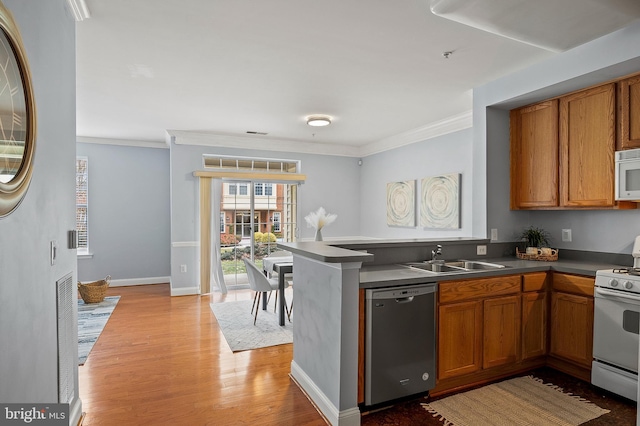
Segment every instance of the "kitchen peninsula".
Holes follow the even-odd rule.
[[[464,278],[491,277],[538,272],[543,274],[548,271],[594,277],[594,271],[628,263],[623,256],[614,255],[603,260],[601,256],[569,256],[557,262],[537,262],[516,259],[513,255],[515,243],[488,244],[486,239],[461,238],[444,240],[379,240],[319,242],[279,243],[278,246],[293,253],[295,300],[296,306],[291,376],[308,395],[332,425],[360,425],[359,390],[360,371],[359,360],[361,289],[422,283],[426,281],[443,282],[462,279],[462,274],[440,274],[436,277],[398,264],[430,259],[432,250],[439,244],[443,246],[443,259],[478,259],[476,245],[488,245],[488,255],[480,257],[505,265],[504,269],[464,273]]]

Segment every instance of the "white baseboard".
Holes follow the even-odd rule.
[[[128,286],[141,285],[158,284],[163,283],[170,283],[170,275],[165,277],[160,277],[138,278],[126,279],[110,280],[110,287]]]
[[[327,397],[324,393],[298,365],[295,361],[291,361],[291,375],[298,384],[321,412],[332,426],[360,426],[361,422],[361,413],[357,406],[349,409],[340,411]]]
[[[80,398],[76,398],[70,403],[69,412],[69,426],[77,426],[82,416],[82,404]]]
[[[180,296],[191,295],[195,295],[199,294],[198,291],[198,287],[185,287],[183,288],[171,288],[171,296]]]

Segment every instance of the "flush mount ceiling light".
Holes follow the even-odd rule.
[[[331,118],[327,116],[321,115],[313,115],[315,116],[311,116],[307,117],[307,123],[309,126],[318,127],[328,126],[331,122]]]

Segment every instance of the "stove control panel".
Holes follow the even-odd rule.
[[[640,294],[640,276],[635,273],[629,273],[621,269],[617,270],[600,270],[596,272],[595,285],[598,287],[615,289],[619,291],[631,292]]]

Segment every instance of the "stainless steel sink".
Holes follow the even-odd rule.
[[[444,263],[437,263],[422,262],[418,263],[408,263],[404,265],[406,266],[430,272],[438,273],[455,272],[465,272],[465,269],[454,265],[448,265]]]
[[[436,274],[447,273],[454,273],[477,272],[485,270],[493,270],[505,268],[505,265],[479,261],[461,260],[456,260],[454,261],[437,261],[413,262],[402,264],[404,266]]]
[[[459,267],[470,270],[486,270],[501,269],[506,267],[503,265],[492,263],[479,261],[459,260],[460,261],[445,262],[445,266],[450,266]]]

